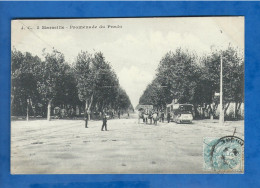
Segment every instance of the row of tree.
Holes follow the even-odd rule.
[[[118,79],[110,64],[105,59],[102,53],[98,52],[93,54],[87,52],[81,51],[78,55],[73,65],[69,65],[65,60],[64,54],[54,49],[51,53],[47,53],[43,50],[44,61],[37,56],[33,56],[30,52],[23,53],[15,49],[12,51],[11,62],[11,112],[13,116],[25,116],[28,112],[34,115],[47,116],[47,119],[50,119],[52,110],[54,106],[58,106],[62,108],[70,107],[76,110],[76,106],[84,106],[84,109],[88,111],[89,115],[92,112],[102,112],[110,110],[117,111],[132,108],[132,106],[129,98],[125,91],[120,87]]]
[[[222,57],[223,63],[223,99],[225,110],[229,107],[230,103],[235,103],[235,117],[239,109],[244,100],[244,60],[243,55],[236,49],[230,46],[225,50],[217,50],[213,51],[209,54],[202,57],[199,57],[195,54],[180,48],[174,52],[170,51],[162,58],[158,66],[155,79],[147,87],[139,101],[140,104],[150,104],[159,109],[164,109],[167,104],[171,103],[174,98],[180,103],[189,103],[194,105],[195,109],[199,106],[208,106],[211,113],[214,113],[219,103],[219,99],[216,96],[220,89],[220,60]]]

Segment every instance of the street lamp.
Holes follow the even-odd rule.
[[[224,118],[223,103],[223,62],[222,53],[221,51],[220,60],[220,106],[219,119],[219,123],[220,125],[224,125]]]
[[[219,123],[220,125],[224,125],[224,118],[223,103],[223,62],[222,51],[221,49],[220,58],[220,106],[219,119]],[[221,36],[223,32],[221,31],[223,30],[220,30]]]

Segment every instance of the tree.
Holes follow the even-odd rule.
[[[66,62],[63,66],[63,71],[61,71],[61,74],[57,79],[56,89],[57,91],[53,99],[54,104],[58,106],[64,106],[69,105],[75,107],[80,104],[79,98],[78,97],[77,84],[74,71]]]
[[[51,109],[52,101],[57,93],[58,91],[58,86],[57,88],[58,83],[58,79],[64,74],[65,68],[65,62],[64,55],[56,50],[54,50],[50,53],[48,53],[44,54],[45,58],[45,59],[42,63],[41,68],[42,68],[39,72],[40,77],[38,82],[37,83],[37,88],[41,96],[42,100],[46,103],[47,103],[47,120],[51,120]]]
[[[85,108],[89,113],[93,110],[100,111],[115,109],[125,109],[131,105],[129,98],[124,90],[120,87],[118,79],[109,62],[106,61],[102,53],[98,52],[92,55],[87,52],[81,52],[77,57],[75,65],[71,66],[65,62],[65,59],[63,54],[53,49],[52,53],[46,53],[43,49],[44,60],[41,60],[38,56],[33,56],[29,53],[24,53],[14,50],[12,52],[12,87],[11,100],[12,114],[17,115],[25,115],[29,110],[29,105],[34,111],[35,116],[37,107],[48,109],[45,111],[41,109],[42,114],[47,112],[47,119],[51,120],[51,108],[52,104],[65,107],[71,106],[75,106],[83,101],[85,102]]]
[[[194,95],[195,91],[197,82],[197,78],[199,74],[199,69],[196,64],[196,60],[195,55],[191,54],[187,51],[185,51],[179,48],[174,52],[168,52],[161,60],[157,69],[156,77],[150,85],[148,86],[140,100],[141,103],[153,104],[158,108],[163,108],[166,104],[171,102],[173,98],[178,99],[179,102],[184,103],[190,103],[195,101]]]
[[[219,92],[220,84],[220,57],[222,54],[223,64],[223,101],[225,105],[224,113],[227,110],[231,102],[235,102],[235,117],[237,117],[237,112],[240,108],[241,104],[244,100],[244,60],[243,55],[239,54],[239,51],[231,46],[229,46],[226,50],[220,51],[212,51],[208,56],[203,58],[203,65],[202,69],[204,70],[203,77],[209,84],[205,84],[206,89],[211,92],[211,99],[213,99],[215,93]],[[217,100],[213,101],[218,104],[220,102]]]
[[[40,100],[39,94],[37,90],[37,86],[38,76],[37,71],[41,63],[40,58],[36,56],[32,56],[29,52],[23,53],[14,49],[11,55],[11,79],[12,83],[11,88],[11,109],[12,115],[25,115],[25,114],[29,115],[29,109],[34,109],[34,116],[35,114],[35,106]]]
[[[125,90],[120,87],[119,86],[117,95],[116,100],[116,105],[117,103],[116,109],[119,110],[127,110],[131,108],[132,107],[131,102]]]
[[[158,109],[162,109],[165,107],[166,103],[166,91],[165,87],[168,87],[163,85],[162,84],[164,83],[160,83],[158,79],[157,78],[153,80],[151,84],[149,84],[143,94],[140,98],[139,100],[139,104],[149,105],[153,105],[154,107]]]
[[[190,103],[194,105],[195,109],[199,106],[209,106],[212,115],[216,109],[218,102],[214,98],[215,93],[219,92],[220,84],[220,57],[222,54],[223,60],[223,92],[225,107],[225,112],[231,102],[236,102],[235,117],[243,101],[244,75],[244,64],[243,55],[239,54],[237,49],[230,46],[225,50],[221,51],[213,51],[209,54],[200,58],[198,56],[180,48],[173,52],[168,52],[161,60],[157,69],[156,76],[152,83],[148,85],[142,96],[140,97],[139,104],[151,104],[157,108],[161,108],[167,104],[171,103],[172,99],[177,99],[179,103]],[[214,109],[211,108],[214,101],[216,105]]]
[[[105,59],[102,53],[98,52],[93,55],[87,52],[80,52],[77,57],[75,65],[75,70],[77,81],[78,94],[81,101],[85,101],[85,108],[88,112],[89,116],[91,111],[91,110],[95,109],[101,111],[108,108],[112,108],[115,104],[117,93],[119,87],[119,83],[116,75],[112,69],[109,63],[105,61]]]
[[[79,99],[82,101],[85,101],[85,110],[89,110],[90,104],[92,103],[94,94],[93,87],[93,74],[91,69],[92,59],[92,55],[87,52],[82,52],[78,54],[75,66],[75,74],[77,81],[77,86]]]
[[[119,85],[118,79],[115,73],[112,69],[109,63],[105,61],[105,59],[102,53],[99,52],[94,54],[94,58],[93,60],[94,66],[93,66],[95,73],[96,71],[95,87],[96,93],[94,103],[98,108],[99,111],[103,111],[105,109],[111,109],[115,101],[115,95],[116,97],[118,91]]]

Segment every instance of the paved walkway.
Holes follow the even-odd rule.
[[[89,121],[89,128],[84,128],[84,121],[80,120],[54,120],[49,122],[44,120],[27,121],[13,121],[11,124],[11,173],[16,174],[74,174],[127,173],[206,173],[203,170],[203,138],[208,137],[220,137],[233,134],[234,129],[236,128],[236,136],[244,138],[244,121],[230,122],[226,122],[224,126],[219,126],[217,121],[204,120],[196,121],[192,124],[158,123],[157,127],[153,125],[138,124],[136,119],[114,119],[108,121],[108,131],[100,131],[102,122],[100,121]]]

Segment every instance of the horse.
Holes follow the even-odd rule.
[[[138,125],[140,123],[140,119],[144,119],[144,116],[142,111],[139,111],[138,118]]]
[[[146,124],[147,124],[148,116],[148,114],[146,113],[143,114],[143,119]]]

